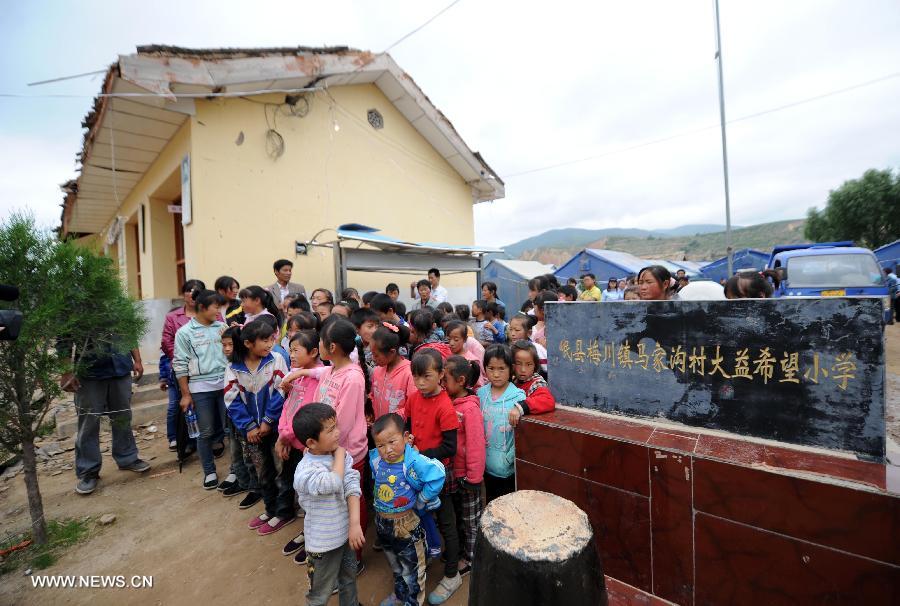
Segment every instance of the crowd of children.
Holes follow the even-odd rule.
[[[166,316],[161,362],[161,383],[170,396],[169,446],[181,455],[177,427],[179,409],[200,427],[190,440],[203,466],[203,489],[219,489],[225,498],[245,494],[239,506],[247,509],[262,501],[265,509],[247,523],[259,535],[273,534],[302,517],[303,525],[281,552],[307,568],[310,584],[306,604],[324,605],[332,593],[338,593],[341,606],[357,606],[356,578],[364,569],[362,552],[371,509],[375,528],[374,550],[384,552],[395,580],[382,605],[442,604],[458,589],[473,566],[477,523],[486,502],[515,490],[515,428],[522,416],[552,411],[556,403],[547,385],[543,305],[558,295],[549,291],[535,293],[533,308],[509,317],[494,284],[486,283],[481,298],[469,305],[450,305],[436,269],[413,289],[419,295],[414,309],[407,313],[396,284],[389,284],[383,294],[345,289],[338,302],[327,288],[292,294],[282,286],[280,306],[269,289],[254,285],[240,290],[236,279],[224,275],[210,291],[198,280],[184,284],[184,304]],[[443,560],[443,576],[433,592],[424,594],[426,564],[439,555]],[[224,436],[230,435],[231,473],[221,482],[216,473],[215,458],[225,455]]]

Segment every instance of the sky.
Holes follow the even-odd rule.
[[[506,198],[474,207],[477,244],[500,246],[555,228],[629,227],[659,229],[697,223],[725,224],[713,1],[545,2],[460,0],[426,27],[389,51],[447,116],[471,148],[480,152],[506,183]],[[824,207],[829,190],[871,168],[899,168],[900,160],[900,3],[895,0],[828,1],[721,0],[725,95],[733,225],[747,225],[803,217],[809,207]],[[62,196],[57,186],[75,175],[82,136],[81,121],[99,90],[102,75],[31,87],[26,83],[103,69],[138,45],[156,43],[195,47],[235,47],[345,45],[380,53],[449,4],[450,0],[289,2],[170,1],[142,2],[3,2],[5,16],[0,27],[0,93],[30,95],[71,94],[76,98],[0,97],[0,221],[15,210],[30,209],[42,225],[58,226]]]

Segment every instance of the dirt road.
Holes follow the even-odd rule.
[[[114,513],[118,519],[110,526],[100,528],[95,536],[75,547],[42,575],[144,575],[154,577],[152,589],[33,589],[31,580],[20,573],[0,576],[0,604],[109,605],[131,604],[178,605],[221,604],[301,604],[307,588],[306,568],[281,555],[282,546],[302,527],[300,520],[272,536],[260,537],[246,527],[247,522],[262,509],[261,505],[249,510],[238,510],[239,497],[224,499],[218,491],[203,491],[200,466],[194,457],[182,474],[151,475],[177,469],[164,438],[138,441],[143,459],[155,456],[152,471],[142,475],[118,470],[111,458],[105,455],[99,490],[86,498],[74,493],[74,471],[55,476],[42,475],[40,480],[47,518],[74,518]],[[393,589],[384,554],[373,552],[367,544],[364,557],[367,567],[358,582],[360,602],[367,606],[379,604]],[[24,486],[21,474],[9,482],[10,488],[0,495],[0,533],[23,529],[28,523]],[[440,560],[429,566],[426,588],[432,591],[443,574]],[[467,604],[468,578],[449,602],[450,606]],[[217,461],[220,477],[227,475],[227,456]],[[371,523],[367,539],[371,543],[374,533]],[[336,595],[329,604],[338,604]]]

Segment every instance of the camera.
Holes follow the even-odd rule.
[[[0,310],[0,340],[14,340],[18,338],[23,320],[23,315],[20,310]],[[14,286],[4,285],[0,284],[0,300],[5,301],[16,301],[19,297],[19,289]]]

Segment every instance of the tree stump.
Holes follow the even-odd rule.
[[[469,606],[496,606],[506,604],[518,606],[606,606],[607,601],[604,577],[592,530],[587,515],[572,502],[552,494],[539,491],[523,490],[496,499],[487,506],[479,523],[469,597]]]

